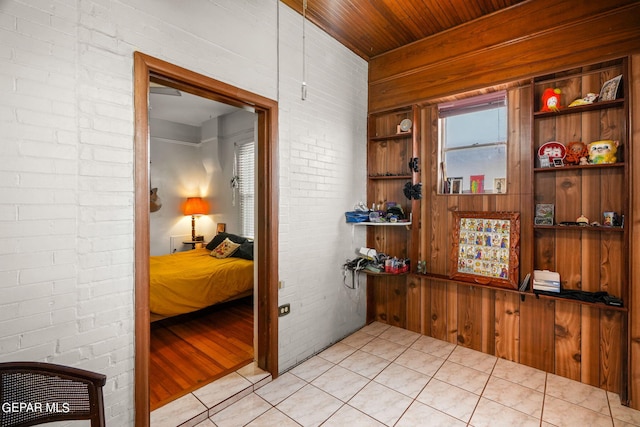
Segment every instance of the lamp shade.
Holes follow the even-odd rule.
[[[200,197],[191,197],[187,199],[187,200],[184,206],[184,215],[200,215],[207,214],[209,208],[207,202]]]

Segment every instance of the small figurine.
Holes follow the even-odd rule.
[[[585,97],[581,98],[579,98],[570,103],[569,106],[570,107],[585,105],[591,104],[596,101],[599,95],[594,93],[588,93]]]
[[[616,163],[617,159],[616,152],[617,154],[618,141],[608,140],[602,140],[598,141],[595,141],[588,144],[589,163],[594,164],[601,164]]]
[[[589,225],[589,221],[588,218],[583,215],[582,215],[576,219],[576,223],[580,225]]]
[[[580,164],[582,158],[586,158],[588,154],[588,150],[586,144],[580,141],[570,142],[567,146],[566,154],[564,159],[566,163],[571,164]]]
[[[560,108],[560,97],[561,91],[559,88],[551,89],[553,88],[548,88],[543,91],[542,97],[542,107],[541,111],[552,111],[557,112]]]

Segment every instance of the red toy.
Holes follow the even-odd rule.
[[[557,88],[556,89],[546,88],[542,95],[542,107],[541,111],[557,111],[561,108],[560,105],[560,96],[561,90]]]

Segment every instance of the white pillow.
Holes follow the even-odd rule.
[[[211,251],[210,255],[220,259],[226,258],[233,254],[240,246],[240,244],[232,242],[229,238],[225,238],[218,246]]]

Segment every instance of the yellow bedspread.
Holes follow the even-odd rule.
[[[210,256],[210,250],[202,248],[168,255],[150,257],[150,311],[165,317],[191,312],[229,299],[253,289],[253,261],[231,257],[220,259]]]

